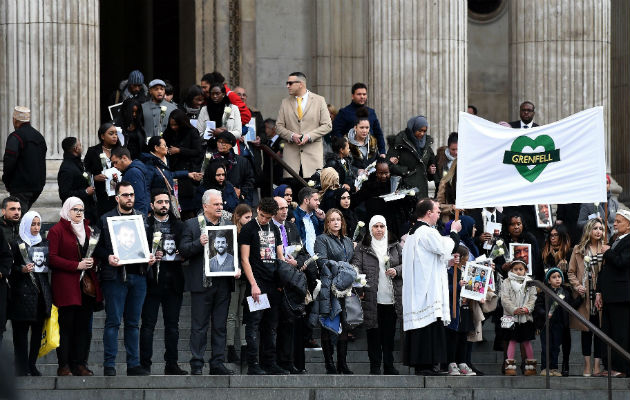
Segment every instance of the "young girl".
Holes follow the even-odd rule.
[[[467,352],[467,334],[474,329],[469,299],[461,298],[461,287],[468,283],[462,279],[462,269],[456,271],[459,284],[456,288],[453,288],[453,280],[454,266],[450,266],[448,270],[449,294],[450,308],[452,313],[453,307],[456,307],[456,316],[447,327],[445,331],[448,343],[447,349],[448,373],[452,376],[458,376],[460,375],[473,376],[477,374],[466,364]],[[468,260],[469,256],[469,251],[465,246],[459,245],[455,253],[459,255],[459,265],[463,268]],[[453,294],[453,290],[457,290],[456,303],[452,305]]]
[[[536,290],[534,286],[527,287],[526,283],[532,279],[527,276],[527,265],[523,259],[516,258],[507,266],[509,270],[507,279],[501,285],[500,297],[503,307],[503,321],[511,317],[514,325],[507,327],[508,323],[502,322],[503,335],[509,341],[507,350],[507,354],[505,375],[512,376],[516,375],[515,351],[518,343],[523,345],[527,357],[525,365],[524,376],[531,376],[536,374],[536,362],[534,358],[531,340],[535,340],[535,329],[532,315],[536,298]]]

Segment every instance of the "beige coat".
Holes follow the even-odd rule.
[[[577,293],[577,288],[582,285],[582,281],[584,277],[585,269],[584,256],[578,252],[578,246],[576,245],[573,250],[568,269],[567,276],[574,293]],[[584,318],[589,319],[590,317],[590,301],[588,280],[587,279],[584,285],[586,291],[586,295],[583,302],[577,309]],[[588,329],[574,317],[570,315],[570,328],[583,331],[587,331]],[[600,265],[599,268],[595,268],[593,272],[593,278],[596,288],[597,280],[597,276],[601,267]]]
[[[309,177],[323,167],[323,150],[322,137],[331,131],[332,125],[325,98],[309,91],[306,107],[303,113],[303,119],[299,121],[297,115],[297,102],[295,96],[290,96],[283,99],[280,107],[276,125],[277,132],[286,142],[283,152],[283,160],[298,173],[302,166],[302,177]],[[306,134],[311,138],[311,142],[301,146],[294,144],[291,139],[292,132],[301,135]],[[291,176],[285,171],[283,176],[288,177]]]
[[[468,299],[471,309],[473,322],[475,329],[467,334],[467,342],[481,342],[483,339],[483,321],[485,320],[484,313],[489,313],[495,311],[498,303],[498,297],[494,291],[488,290],[486,296],[486,300],[483,304],[477,301]]]

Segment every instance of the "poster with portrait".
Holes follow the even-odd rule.
[[[182,261],[178,251],[177,246],[175,235],[170,233],[167,233],[162,235],[162,248],[163,254],[162,261]]]
[[[531,244],[523,243],[510,243],[509,248],[510,260],[517,258],[522,258],[527,264],[527,275],[532,275],[532,259],[533,259],[532,255]]]
[[[108,227],[114,254],[119,260],[119,264],[123,265],[126,264],[145,263],[149,261],[150,253],[143,220],[141,215],[127,215],[123,216],[116,216],[107,218]]]
[[[496,241],[499,237],[502,229],[502,225],[503,224],[489,221],[485,223],[484,232],[485,233],[490,233]],[[487,250],[491,250],[492,249],[492,245],[494,242],[494,240],[489,240],[485,242],[484,241],[483,249]]]
[[[538,204],[534,207],[536,207],[537,227],[540,228],[551,228],[553,224],[552,211],[550,204]]]
[[[461,297],[478,301],[484,299],[489,288],[490,279],[492,275],[492,269],[485,265],[472,262],[468,262],[465,267],[462,279],[465,283],[461,290]]]
[[[34,265],[34,272],[39,273],[46,273],[49,271],[48,262],[48,253],[49,251],[47,246],[38,246],[36,245],[28,248],[28,252],[30,259]]]
[[[225,276],[235,276],[238,268],[237,263],[238,252],[237,249],[237,237],[235,225],[226,225],[224,226],[206,226],[206,233],[208,237],[208,242],[205,247],[204,268],[205,275],[210,277]]]
[[[121,172],[117,169],[112,167],[104,170],[102,172],[106,177],[105,186],[106,192],[109,197],[116,195],[116,185],[122,176]]]

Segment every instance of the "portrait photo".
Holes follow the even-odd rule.
[[[234,276],[237,272],[237,256],[238,258],[236,225],[226,225],[224,226],[210,226],[206,227],[206,232],[208,236],[208,243],[205,247],[205,275],[210,277],[215,276]]]
[[[163,234],[163,245],[162,243],[163,254],[162,261],[175,261],[182,260],[178,252],[176,240],[174,234]]]
[[[485,298],[492,275],[492,271],[491,267],[485,265],[472,262],[468,262],[465,267],[462,279],[465,283],[461,291],[461,297],[476,300],[478,301]]]
[[[536,204],[537,227],[542,228],[551,228],[553,224],[552,217],[552,210],[550,204]]]
[[[531,276],[532,274],[532,261],[531,244],[521,243],[510,243],[509,246],[510,259],[512,260],[516,258],[520,258],[524,260],[527,264],[527,270],[528,268],[527,274]]]
[[[48,272],[49,268],[48,267],[48,247],[44,246],[33,246],[28,249],[29,256],[34,264],[34,272],[40,273],[44,272]]]
[[[142,216],[138,215],[131,215],[127,216],[108,217],[107,220],[114,254],[119,260],[119,264],[125,264],[144,263],[149,261],[150,254],[143,221]]]

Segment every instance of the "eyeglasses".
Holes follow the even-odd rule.
[[[73,211],[75,213],[80,214],[84,213],[84,209],[78,208],[72,208],[71,211]]]
[[[119,197],[130,198],[135,197],[135,194],[133,193],[122,193],[118,195]]]
[[[301,82],[299,81],[287,81],[286,84],[287,86],[291,86],[292,85]]]
[[[533,113],[534,111],[534,109],[520,109],[520,112],[529,113]]]

